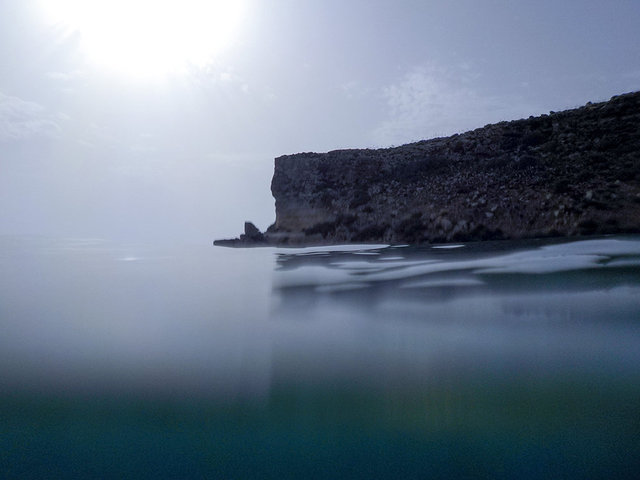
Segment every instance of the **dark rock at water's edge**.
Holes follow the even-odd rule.
[[[303,153],[276,157],[271,189],[276,202],[276,220],[263,235],[263,244],[292,245],[354,243],[408,243],[464,241],[640,232],[640,91],[613,97],[608,101],[561,112],[491,125],[461,134],[386,149],[340,150],[323,153]]]
[[[239,235],[239,238],[231,239],[214,240],[214,245],[219,246],[238,247],[261,246],[268,245],[265,237],[253,223],[249,222],[245,222],[244,227],[244,234]]]

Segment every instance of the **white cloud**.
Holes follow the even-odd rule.
[[[387,105],[387,119],[378,126],[373,133],[373,141],[378,145],[396,145],[441,136],[445,136],[480,127],[488,123],[514,119],[534,113],[532,107],[523,100],[512,96],[500,96],[482,95],[472,86],[478,77],[468,64],[454,70],[435,66],[414,68],[406,74],[397,82],[384,88],[382,93]]]
[[[45,108],[37,103],[23,100],[17,97],[6,95],[0,92],[0,142],[18,141],[38,137],[51,137],[56,136],[60,129],[58,124],[54,120],[55,116],[48,113]]]

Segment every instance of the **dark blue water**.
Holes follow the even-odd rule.
[[[376,246],[292,249],[161,248],[137,245],[121,246],[99,241],[1,237],[0,242],[0,478],[637,478],[640,473],[640,236],[618,236],[576,241],[497,242],[420,248]]]

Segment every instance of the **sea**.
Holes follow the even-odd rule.
[[[123,245],[100,240],[0,236],[0,478],[23,479],[111,478],[214,479],[428,479],[485,478],[640,479],[640,235],[487,242],[421,246],[389,245],[235,249],[200,245],[193,246]]]

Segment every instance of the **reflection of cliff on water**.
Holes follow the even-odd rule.
[[[523,293],[539,295],[561,292],[581,292],[640,284],[640,237],[634,236],[574,241],[536,240],[497,242],[484,242],[454,245],[416,247],[396,246],[352,246],[346,250],[336,247],[324,249],[304,249],[289,253],[279,253],[274,288],[283,298],[308,295],[314,298],[324,293],[343,300],[374,299],[389,296],[411,300],[447,300],[469,295]]]
[[[407,345],[412,345],[409,366],[410,370],[423,360],[432,367],[457,365],[456,370],[478,372],[476,366],[483,365],[487,373],[506,365],[540,375],[576,368],[589,375],[610,368],[627,371],[639,362],[637,318],[640,304],[640,237],[626,236],[565,242],[551,241],[502,242],[426,247],[351,246],[348,250],[306,250],[279,254],[275,274],[273,320],[312,324],[317,331],[313,342],[331,344],[339,331],[342,339],[348,334],[352,335],[348,348],[371,352],[380,344],[388,357],[408,357]]]

